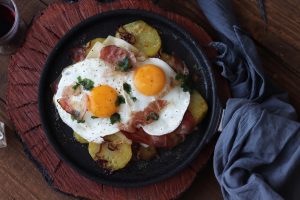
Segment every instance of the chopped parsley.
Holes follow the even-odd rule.
[[[117,122],[121,122],[120,121],[121,118],[119,113],[115,113],[111,115],[110,120],[111,124],[113,124]]]
[[[135,103],[137,100],[137,98],[135,97],[131,97],[131,98]]]
[[[131,92],[131,87],[128,83],[124,82],[126,83],[123,83],[123,89],[124,89],[126,93],[130,94]]]
[[[85,123],[85,120],[77,120],[77,123]]]
[[[94,88],[94,82],[91,80],[86,78],[82,79],[80,75],[78,78],[77,76],[77,81],[75,85],[74,84],[73,88],[75,91],[78,87],[78,86],[82,85],[85,90],[92,90],[90,89]]]
[[[124,84],[123,82],[123,88],[126,93],[130,95],[130,97],[134,102],[137,101],[137,98],[132,96],[131,94],[131,90],[132,90],[130,85],[129,84],[125,82]]]
[[[122,95],[118,95],[116,100],[115,105],[118,106],[125,103],[125,99]]]
[[[192,90],[188,75],[180,74],[176,74],[175,79],[180,82],[181,86],[181,88],[182,88],[184,92],[192,92]]]
[[[127,55],[123,60],[119,62],[117,66],[117,70],[124,72],[125,72],[129,71],[132,67],[132,64],[131,66],[129,58]]]
[[[80,85],[77,81],[76,83],[73,87],[72,85],[73,90],[76,90]]]
[[[99,117],[93,116],[90,117],[93,119],[97,119]]]
[[[146,119],[147,121],[151,120],[155,120],[155,121],[159,119],[159,115],[158,114],[154,112],[150,112],[147,116]]]
[[[76,120],[78,124],[79,123],[85,123],[85,120],[80,119],[82,120],[77,119],[72,115],[71,116],[72,121],[75,121]]]

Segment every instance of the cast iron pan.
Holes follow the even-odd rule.
[[[117,10],[100,14],[92,17],[82,22],[66,34],[58,43],[48,58],[40,80],[39,91],[39,108],[42,124],[48,139],[62,159],[75,169],[81,174],[100,183],[120,187],[138,187],[157,182],[170,177],[184,168],[195,159],[203,147],[209,140],[216,131],[219,121],[221,111],[216,93],[216,87],[210,65],[206,57],[193,38],[177,25],[163,17],[153,13],[139,10]],[[169,53],[173,52],[189,66],[191,73],[197,73],[200,78],[200,82],[195,85],[207,101],[209,105],[209,109],[208,114],[195,133],[189,135],[183,143],[171,150],[160,150],[160,154],[159,158],[149,161],[141,161],[133,160],[122,170],[109,174],[96,164],[88,154],[87,145],[80,144],[73,139],[71,129],[61,121],[52,100],[53,94],[50,89],[50,85],[58,78],[64,68],[72,63],[70,56],[70,49],[81,45],[96,37],[106,37],[109,35],[113,35],[119,26],[140,19],[150,24],[158,30],[162,39],[163,51]]]

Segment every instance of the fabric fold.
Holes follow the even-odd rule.
[[[225,109],[223,121],[223,130],[216,145],[214,155],[214,171],[225,199],[233,199],[242,200],[249,199],[254,200],[299,199],[300,195],[300,191],[298,187],[300,183],[300,151],[300,125],[297,121],[297,115],[294,108],[289,103],[287,94],[274,85],[264,73],[261,66],[260,59],[256,50],[255,43],[239,26],[233,12],[230,0],[198,0],[198,4],[212,25],[218,32],[220,36],[220,41],[210,44],[217,49],[219,53],[215,63],[222,68],[222,74],[229,82],[233,98],[229,99]]]

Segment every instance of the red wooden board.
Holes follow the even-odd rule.
[[[92,199],[170,199],[176,198],[190,186],[197,174],[206,164],[212,153],[214,144],[210,144],[203,150],[195,161],[184,170],[173,177],[155,184],[139,188],[115,188],[94,182],[80,175],[58,157],[54,150],[49,144],[41,125],[38,110],[38,82],[46,59],[52,49],[61,37],[74,26],[83,20],[98,13],[116,9],[142,9],[151,11],[168,18],[176,22],[187,30],[197,39],[199,43],[205,50],[209,58],[213,59],[216,53],[207,46],[212,41],[207,33],[201,28],[188,19],[173,13],[167,12],[160,9],[147,0],[119,0],[112,3],[102,4],[98,3],[94,0],[81,0],[77,3],[70,4],[62,3],[55,3],[51,5],[46,9],[33,21],[32,25],[27,34],[26,39],[24,44],[12,58],[8,70],[8,89],[7,93],[8,113],[15,126],[16,129],[22,140],[26,145],[35,161],[41,166],[43,171],[48,177],[52,186],[63,192],[76,196]]]

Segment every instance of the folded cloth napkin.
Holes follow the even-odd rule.
[[[248,35],[240,28],[233,13],[230,0],[198,0],[198,4],[210,22],[220,35],[221,42],[215,42],[211,44],[220,52],[216,62],[222,69],[222,75],[228,79],[231,89],[233,98],[228,100],[226,106],[223,121],[223,130],[219,138],[215,148],[214,159],[214,171],[221,188],[224,199],[259,200],[296,199],[300,199],[300,123],[296,121],[297,117],[295,110],[288,102],[288,98],[286,94],[271,83],[263,72],[260,61],[254,43]]]

